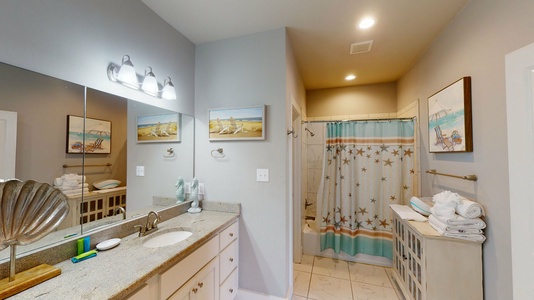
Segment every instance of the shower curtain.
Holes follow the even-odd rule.
[[[331,248],[337,253],[342,251],[350,255],[361,253],[392,259],[392,218],[389,207],[390,204],[406,203],[414,193],[413,188],[414,162],[414,120],[404,120],[336,122],[327,123],[326,127],[325,156],[321,189],[318,200],[322,202],[319,207],[320,237],[321,251]]]

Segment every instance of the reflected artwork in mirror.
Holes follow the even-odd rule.
[[[18,247],[19,257],[38,249],[86,234],[129,218],[144,214],[151,210],[158,210],[175,203],[175,182],[179,176],[190,182],[194,175],[194,117],[178,112],[127,99],[23,69],[0,63],[0,120],[5,116],[15,115],[15,121],[16,150],[12,156],[9,152],[0,152],[0,169],[3,162],[15,160],[14,177],[23,180],[33,180],[53,185],[67,195],[71,209],[65,219],[56,230],[34,244]],[[69,115],[109,121],[111,125],[110,153],[65,153],[66,140],[67,119]],[[137,144],[136,120],[139,115],[179,114],[181,122],[180,140],[166,143],[155,143]],[[112,179],[120,183],[114,187],[99,189],[93,184]],[[9,259],[9,251],[0,251],[0,262]],[[137,165],[145,168],[144,176],[137,176],[136,171]],[[168,148],[173,148],[173,156],[168,155]],[[83,143],[88,144],[95,142],[85,139]],[[3,126],[0,131],[9,127]]]

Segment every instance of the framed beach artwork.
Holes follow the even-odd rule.
[[[181,114],[177,113],[171,113],[169,114],[147,115],[137,116],[137,143],[177,142],[181,142]]]
[[[428,98],[428,116],[429,152],[433,153],[454,152],[473,152],[472,131],[471,85],[471,77],[464,77],[455,82]]]
[[[265,124],[265,105],[259,105],[259,106],[232,108],[210,109],[209,112],[209,141],[248,140],[265,140],[265,135],[266,131]]]
[[[112,126],[111,121],[89,118],[85,118],[85,129],[84,126],[84,118],[79,116],[69,115],[67,117],[67,153],[106,154],[111,153],[111,140]],[[85,144],[84,141],[84,134],[85,136]]]

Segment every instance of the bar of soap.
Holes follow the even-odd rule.
[[[121,239],[119,238],[114,238],[102,242],[96,245],[96,248],[101,251],[107,250],[115,247],[120,244]]]

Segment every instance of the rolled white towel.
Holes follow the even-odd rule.
[[[475,218],[471,219],[465,218],[459,215],[456,214],[452,217],[444,217],[437,215],[435,215],[435,217],[445,224],[453,226],[460,226],[465,227],[469,226],[469,228],[474,229],[483,229],[486,227],[486,223],[481,219],[479,218]]]
[[[456,213],[466,218],[478,218],[485,215],[485,212],[482,206],[478,203],[467,199],[468,198],[460,197],[460,202],[457,206],[456,209]]]
[[[453,238],[478,242],[483,242],[487,239],[486,238],[483,234],[469,234],[455,233],[445,232],[433,224],[429,223],[431,227],[433,227],[440,235]]]
[[[429,223],[440,229],[444,232],[454,233],[459,234],[483,234],[483,230],[475,228],[468,226],[454,226],[448,225],[444,223],[431,214],[429,217]]]

